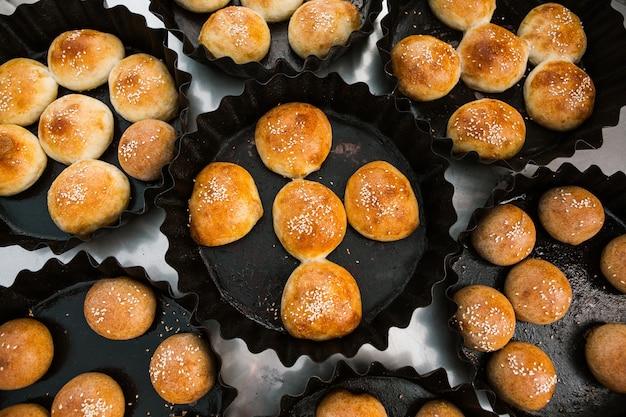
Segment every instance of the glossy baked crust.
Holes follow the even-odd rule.
[[[366,392],[356,393],[351,392],[345,389],[336,389],[325,395],[315,410],[315,417],[346,417],[350,416],[373,417],[387,417],[387,413],[382,403],[373,395]]]
[[[98,372],[87,372],[78,375],[66,383],[56,394],[52,403],[51,410],[51,416],[56,417],[89,417],[94,415],[110,417],[123,417],[125,413],[126,403],[123,391],[118,382],[110,376],[104,373]]]
[[[496,0],[428,0],[428,4],[434,15],[446,25],[456,30],[465,31],[474,26],[490,22],[496,8]]]
[[[42,175],[47,165],[47,156],[40,144],[38,138],[29,131],[22,127],[17,125],[7,124],[0,124],[0,196],[12,196],[20,193],[31,187]]]
[[[606,323],[594,327],[586,337],[585,350],[585,358],[590,370],[596,379],[603,385],[613,391],[620,393],[626,393],[626,351],[624,347],[626,344],[626,324],[620,323]]]

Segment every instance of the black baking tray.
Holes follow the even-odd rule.
[[[189,102],[187,95],[192,75],[177,68],[177,53],[166,46],[167,30],[148,28],[145,17],[131,12],[124,6],[106,8],[104,0],[41,0],[33,4],[23,4],[17,7],[13,14],[0,17],[0,63],[18,57],[28,57],[46,64],[48,46],[56,36],[67,30],[89,28],[111,33],[119,37],[125,45],[127,53],[146,52],[164,61],[174,79],[179,92],[180,110],[178,116],[170,122],[180,135],[186,130]],[[46,194],[52,182],[66,166],[48,158],[48,165],[41,178],[29,189],[15,196],[0,198],[0,246],[19,245],[31,251],[47,245],[55,253],[61,253],[81,243],[106,233],[107,229],[120,227],[132,218],[142,214],[150,208],[157,194],[172,183],[164,169],[160,178],[154,181],[146,182],[129,177],[131,188],[131,199],[128,207],[113,225],[102,228],[88,236],[80,238],[62,231],[54,224],[47,210]],[[92,90],[81,93],[101,100],[109,106],[114,116],[114,140],[100,159],[120,167],[117,157],[117,147],[121,135],[130,123],[117,114],[110,103],[107,84]],[[74,92],[60,86],[58,97]],[[37,136],[37,122],[27,128]]]
[[[591,415],[611,417],[623,416],[626,395],[613,392],[602,386],[595,380],[587,366],[584,355],[585,334],[596,325],[605,322],[626,322],[626,295],[616,290],[602,275],[599,266],[601,251],[611,239],[626,232],[626,174],[619,172],[607,177],[598,166],[592,166],[583,172],[567,162],[554,171],[547,168],[539,168],[533,176],[516,175],[511,178],[509,186],[495,191],[483,207],[474,212],[467,230],[461,233],[459,238],[463,248],[462,255],[451,260],[452,273],[456,273],[459,281],[447,290],[450,296],[463,286],[470,284],[480,284],[492,286],[502,291],[504,279],[511,267],[499,267],[482,260],[471,245],[471,232],[476,227],[477,221],[485,210],[498,204],[509,203],[515,204],[527,212],[535,222],[537,237],[535,248],[529,257],[543,259],[553,263],[566,275],[572,287],[573,294],[571,307],[562,319],[549,325],[536,325],[518,321],[513,339],[530,342],[539,346],[550,356],[555,365],[558,378],[554,396],[547,406],[536,412],[511,411],[512,415],[549,417],[556,416],[585,417]],[[599,198],[605,210],[606,218],[604,226],[596,236],[577,246],[561,243],[550,237],[537,219],[537,203],[541,194],[550,188],[564,185],[576,185],[586,188]],[[485,382],[485,364],[490,355],[463,348],[462,354],[475,365],[477,372],[477,381]]]
[[[187,405],[168,403],[160,397],[151,385],[148,369],[151,356],[156,348],[165,338],[180,332],[189,332],[199,334],[210,344],[210,331],[193,320],[193,313],[198,300],[192,295],[174,297],[168,282],[151,280],[142,267],[125,267],[120,265],[115,258],[107,258],[99,264],[83,250],[67,263],[63,263],[56,259],[51,259],[38,271],[22,270],[10,287],[0,287],[0,322],[21,317],[32,317],[44,323],[50,330],[54,341],[55,353],[51,367],[41,379],[32,385],[18,390],[0,392],[0,409],[22,402],[34,402],[49,410],[56,392],[73,377],[83,372],[97,371],[106,373],[119,383],[126,399],[126,416],[157,416],[188,415],[192,416],[221,415],[236,396],[236,389],[224,384],[219,376],[212,390],[195,403]],[[145,334],[136,338],[124,341],[106,339],[93,332],[85,320],[82,308],[86,293],[93,283],[100,279],[127,276],[150,286],[157,293],[157,309],[155,321]],[[220,359],[216,355],[218,367],[219,373]]]
[[[174,186],[157,197],[157,204],[167,212],[161,230],[170,241],[165,260],[179,273],[179,290],[199,294],[198,318],[202,320],[214,319],[219,322],[222,335],[225,339],[242,338],[253,353],[274,349],[284,364],[291,365],[303,354],[321,362],[336,352],[351,356],[366,342],[384,350],[388,343],[387,334],[390,327],[407,327],[414,309],[432,303],[432,285],[445,279],[445,259],[460,248],[447,232],[457,219],[452,204],[453,186],[443,178],[449,162],[431,151],[431,136],[420,129],[410,110],[391,96],[373,96],[364,83],[347,85],[337,73],[321,78],[310,71],[294,76],[279,74],[265,83],[248,80],[241,95],[226,97],[215,111],[200,115],[197,120],[198,130],[183,137],[180,154],[169,167],[174,179]],[[346,179],[360,166],[374,159],[386,159],[398,167],[411,181],[420,205],[421,226],[409,237],[398,242],[377,242],[364,238],[351,228],[347,228],[345,240],[327,257],[354,274],[361,290],[363,303],[363,319],[360,327],[346,337],[325,342],[316,342],[292,338],[284,331],[280,317],[280,300],[285,281],[299,263],[285,251],[273,231],[271,209],[275,195],[288,180],[268,170],[262,163],[254,146],[253,133],[257,120],[277,104],[302,100],[321,108],[329,118],[333,131],[333,146],[320,171],[310,174],[307,179],[321,182],[343,199]],[[194,178],[203,167],[214,160],[237,162],[248,170],[256,181],[265,213],[250,233],[240,240],[224,246],[212,248],[196,245],[190,237],[188,223],[188,201],[192,191]]]
[[[321,58],[310,56],[304,59],[295,54],[289,45],[287,33],[288,21],[269,24],[271,36],[271,44],[267,56],[260,61],[243,64],[237,64],[229,57],[216,58],[204,47],[198,43],[198,36],[202,26],[211,13],[196,13],[190,12],[177,5],[174,0],[151,0],[149,9],[183,44],[183,53],[199,62],[220,68],[223,72],[238,77],[255,79],[261,81],[266,81],[273,75],[279,73],[294,75],[303,71],[321,71],[327,68],[355,45],[365,40],[374,30],[374,23],[382,9],[382,0],[356,0],[352,1],[359,10],[361,25],[360,29],[352,33],[346,45],[332,47],[327,57]],[[232,0],[227,5],[241,5],[240,0]]]
[[[529,64],[523,79],[504,93],[479,93],[467,87],[462,81],[446,96],[438,100],[424,103],[411,101],[418,116],[429,121],[439,150],[447,155],[452,155],[452,141],[446,137],[446,126],[449,118],[455,110],[465,103],[484,97],[497,98],[515,107],[525,119],[527,128],[526,142],[518,154],[509,160],[482,160],[475,151],[465,154],[453,154],[454,158],[484,163],[495,163],[520,172],[527,164],[546,165],[557,158],[572,156],[577,149],[597,149],[603,144],[602,128],[617,125],[621,108],[626,104],[626,33],[623,15],[611,7],[611,0],[594,1],[590,0],[567,0],[560,2],[580,17],[588,37],[588,47],[579,65],[588,73],[594,82],[597,92],[594,111],[590,118],[579,127],[569,132],[555,132],[540,126],[531,120],[526,112],[523,97],[523,82],[533,66]],[[387,77],[395,83],[394,94],[403,95],[397,91],[397,79],[393,76],[390,65],[390,51],[398,41],[411,34],[430,34],[449,43],[456,48],[462,37],[462,32],[449,28],[434,16],[426,1],[416,0],[388,0],[389,13],[381,20],[383,35],[377,44]],[[491,22],[502,26],[515,33],[522,20],[531,9],[545,1],[533,0],[527,1],[499,0]]]

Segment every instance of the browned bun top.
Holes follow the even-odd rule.
[[[623,293],[626,293],[626,234],[623,234],[612,239],[604,248],[601,255],[600,266],[603,276],[617,289]]]
[[[125,413],[126,403],[123,392],[120,386],[112,377],[100,372],[87,372],[78,375],[70,380],[57,392],[52,403],[51,410],[51,416],[56,417],[90,417],[94,416],[107,417],[123,417]]]
[[[451,402],[447,400],[439,399],[430,400],[423,404],[420,408],[418,412],[414,417],[464,417],[463,413],[456,405]]]
[[[496,7],[496,0],[428,0],[428,3],[434,15],[446,25],[456,30],[465,31],[469,29],[473,26],[490,22]]]
[[[262,16],[265,21],[270,22],[279,22],[288,20],[298,7],[299,7],[303,4],[303,0],[241,0],[241,5],[253,9]]]
[[[180,6],[189,11],[196,13],[208,13],[213,12],[227,5],[230,0],[175,0],[175,3]]]
[[[50,415],[47,409],[40,405],[35,403],[20,403],[5,408],[0,411],[0,417],[49,417]]]
[[[354,393],[342,388],[333,390],[324,396],[316,408],[315,417],[346,417],[350,416],[371,417],[387,417],[387,413],[382,403],[376,397],[366,392]]]
[[[47,156],[40,144],[38,138],[29,131],[21,126],[8,124],[0,124],[0,196],[11,196],[19,193],[31,187],[42,175],[47,165]]]
[[[586,362],[595,378],[603,385],[611,390],[622,394],[626,393],[626,348],[626,324],[620,323],[607,323],[594,327],[586,337],[585,352]]]

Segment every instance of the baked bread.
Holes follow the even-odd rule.
[[[53,400],[51,408],[51,416],[56,417],[90,417],[96,415],[100,417],[123,417],[125,412],[126,404],[123,391],[120,386],[112,377],[100,372],[87,372],[78,375],[71,379],[58,391]]]
[[[288,178],[303,178],[313,172],[319,170],[329,154],[332,144],[332,127],[327,117],[322,110],[311,104],[298,102],[292,102],[279,105],[271,109],[258,120],[255,130],[255,146],[264,165],[273,172]]]
[[[58,97],[58,85],[44,64],[29,58],[14,58],[0,65],[0,124],[15,124],[21,126],[28,126],[37,122],[44,109]]]
[[[524,17],[517,30],[517,35],[529,43],[529,62],[535,66],[546,60],[559,59],[567,60],[576,63],[583,57],[587,46],[587,39],[585,31],[579,17],[566,7],[558,3],[548,2],[535,7]]]
[[[461,80],[470,88],[480,92],[491,93],[503,92],[516,84],[524,76],[527,66],[529,49],[527,41],[520,38],[503,27],[492,23],[487,23],[474,26],[465,32],[462,39],[457,48],[461,61]]]
[[[596,90],[592,79],[585,71],[572,62],[561,60],[551,60],[540,63],[529,73],[524,83],[523,92],[525,107],[530,117],[538,124],[549,129],[557,131],[569,131],[578,127],[591,116],[595,104]]]
[[[163,167],[173,160],[175,153],[175,142],[178,136],[175,128],[168,123],[157,119],[145,119],[132,124],[123,132],[118,145],[118,160],[122,169],[131,177],[144,181],[155,181],[161,177]]]
[[[50,415],[47,409],[40,405],[35,403],[20,403],[5,408],[0,411],[0,417],[49,417]]]
[[[418,202],[408,178],[389,162],[380,160],[370,162],[362,166],[347,180],[344,198],[344,204],[348,222],[357,232],[370,239],[386,242],[399,240],[407,237],[415,231],[420,223]]]
[[[534,248],[536,240],[536,229],[532,218],[522,209],[512,204],[501,204],[490,209],[478,221],[477,227],[472,231],[471,240],[473,247],[482,258],[498,266],[507,266],[516,264],[526,258]]]
[[[113,165],[103,161],[90,159],[86,159],[76,162],[63,170],[52,183],[48,191],[47,198],[48,211],[55,224],[64,232],[79,236],[85,236],[102,227],[110,225],[117,220],[128,205],[130,198],[130,184],[125,174],[119,169]]]
[[[215,358],[208,345],[201,336],[193,333],[177,333],[169,337],[159,344],[152,355],[149,366],[149,373],[151,382],[156,392],[166,401],[173,404],[188,404],[197,401],[212,389],[216,381],[217,366]]]
[[[359,30],[360,26],[360,14],[358,9],[351,1],[337,0],[308,0],[295,11],[289,21],[288,30],[288,42],[295,53],[303,59],[312,55],[322,59],[326,57],[333,46],[346,46],[352,32]]]
[[[499,351],[493,353],[487,362],[486,373],[490,386],[501,400],[522,411],[528,412],[540,410],[550,401],[553,396],[557,381],[557,377],[554,365],[549,356],[537,346],[526,342],[516,341],[510,343]]]
[[[394,45],[391,51],[391,71],[398,81],[398,90],[406,96],[416,101],[432,101],[445,96],[457,85],[461,74],[461,63],[457,51],[449,44],[433,36],[427,35],[411,35],[402,39]]]
[[[317,406],[315,413],[315,417],[345,417],[349,416],[372,417],[387,417],[387,413],[382,403],[374,396],[366,392],[353,393],[343,388],[339,388],[333,390],[324,396]]]
[[[48,49],[47,61],[50,71],[59,85],[74,91],[80,92],[96,88],[106,83],[110,72],[115,65],[125,57],[125,47],[121,40],[115,35],[92,29],[77,29],[61,33],[52,41]]]
[[[272,206],[273,226],[274,230],[279,240],[288,253],[302,261],[324,258],[334,250],[342,241],[345,235],[347,224],[347,218],[343,203],[335,193],[321,183],[300,179],[289,181],[277,194]]]
[[[284,328],[294,338],[322,341],[343,337],[351,333],[360,323],[362,316],[362,310],[360,290],[356,281],[351,273],[341,266],[326,259],[320,259],[301,263],[290,275],[284,287],[281,302],[281,317]]]
[[[484,285],[473,284],[463,287],[451,297],[458,307],[452,319],[452,324],[463,337],[463,343],[466,348],[482,352],[492,352],[500,349],[510,342],[515,330],[516,322],[514,309],[506,296],[494,288]]]
[[[288,20],[297,8],[301,6],[304,0],[241,0],[241,5],[252,9],[261,15],[266,22],[279,22]]]
[[[483,98],[466,103],[458,108],[450,117],[447,124],[447,137],[451,138],[453,144],[452,149],[453,153],[465,153],[475,151],[483,160],[509,159],[516,155],[523,147],[526,137],[526,125],[523,117],[518,110],[503,101],[492,98]]]
[[[511,303],[515,311],[517,319],[523,321],[535,324],[550,324],[562,318],[568,311],[572,301],[572,291],[569,281],[562,271],[553,264],[545,260],[530,258],[522,261],[510,269],[506,276],[503,291]]]
[[[165,121],[169,121],[177,115],[179,106],[177,86],[173,77],[169,72],[167,67],[161,60],[147,53],[136,53],[123,59],[111,70],[108,80],[110,101],[117,113],[131,123],[146,119],[157,119]]]
[[[211,162],[195,178],[193,190],[189,202],[189,222],[191,237],[198,245],[213,246],[225,245],[240,239],[247,235],[261,217],[264,211],[256,185],[253,178],[246,169],[234,163],[224,162]]]
[[[464,417],[463,413],[456,405],[451,402],[447,400],[439,399],[435,399],[428,401],[421,406],[415,417]]]
[[[430,8],[434,15],[447,26],[460,31],[465,31],[474,26],[490,22],[496,7],[496,0],[427,0]]]
[[[622,394],[626,393],[626,351],[623,346],[626,346],[626,324],[620,323],[607,323],[596,326],[592,329],[586,337],[585,348],[585,354],[586,362],[593,376],[604,386],[611,390]]]
[[[42,175],[47,165],[47,156],[40,144],[38,138],[29,131],[21,126],[10,124],[0,124],[0,196],[5,197],[15,195],[31,187]]]
[[[612,239],[603,249],[600,260],[600,266],[603,276],[618,290],[623,293],[626,293],[626,234],[623,234]]]
[[[199,44],[204,46],[216,58],[229,57],[237,64],[242,64],[261,61],[268,54],[271,43],[271,33],[268,25],[261,15],[247,7],[232,5],[219,10],[210,15],[201,28],[198,39]]]
[[[604,208],[601,202],[595,195],[585,188],[574,185],[550,188],[542,194],[538,202],[538,217],[541,224],[554,239],[572,245],[577,245],[595,236],[603,226],[605,218]]]
[[[113,114],[105,103],[95,98],[81,94],[68,94],[57,99],[47,106],[40,118],[38,129],[38,136],[42,147],[48,156],[63,164],[69,165],[81,159],[98,159],[108,148],[113,140],[115,123]]]
[[[83,307],[84,316],[87,323],[98,335],[112,340],[129,340],[143,335],[151,326],[155,317],[157,301],[154,291],[147,285],[125,276],[100,279],[91,286],[86,295]]]
[[[7,321],[0,326],[0,390],[16,390],[30,386],[42,378],[50,368],[54,355],[54,343],[51,333],[43,323],[33,318],[18,318]]]
[[[189,11],[196,13],[208,13],[213,12],[226,6],[229,2],[229,0],[175,0],[176,4]]]

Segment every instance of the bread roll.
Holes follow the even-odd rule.
[[[496,7],[496,0],[427,0],[433,14],[441,21],[448,26],[456,30],[465,31],[474,26],[490,22]]]
[[[35,403],[20,403],[5,408],[0,411],[0,417],[49,417],[50,415],[47,409],[40,405]]]
[[[125,48],[121,40],[115,35],[92,29],[77,29],[61,33],[52,41],[48,49],[47,61],[50,71],[58,83],[60,85],[74,91],[80,92],[93,89],[106,83],[110,72],[115,65],[125,57]]]
[[[463,413],[456,405],[449,401],[441,399],[435,399],[428,401],[421,406],[418,412],[414,417],[464,417]]]
[[[39,62],[28,58],[13,58],[0,65],[0,124],[15,124],[21,126],[28,126],[37,122],[44,109],[57,98],[58,90],[58,85],[46,66]]]
[[[105,417],[123,417],[125,413],[126,403],[123,392],[120,386],[112,377],[100,372],[86,372],[76,376],[66,383],[56,394],[52,403],[51,412],[51,417],[90,417],[94,416]]]
[[[286,331],[295,338],[322,341],[343,337],[351,333],[360,323],[362,316],[362,310],[360,290],[354,277],[343,267],[325,259],[302,262],[292,273],[285,284],[281,300],[281,319]]]
[[[231,0],[175,0],[176,4],[189,11],[196,13],[208,13],[213,12],[226,6]]]
[[[241,5],[252,9],[261,15],[266,22],[279,22],[288,20],[298,7],[302,6],[303,0],[241,0]]]
[[[594,327],[586,337],[585,350],[585,358],[591,372],[596,379],[604,386],[611,390],[622,394],[626,393],[626,351],[623,346],[626,346],[626,324],[620,323],[606,323]]]
[[[603,276],[618,290],[623,293],[626,293],[626,234],[623,234],[612,239],[603,249],[600,261],[600,266]]]
[[[22,192],[31,187],[42,175],[47,165],[47,156],[41,146],[37,137],[21,126],[9,124],[0,124],[0,197],[12,196]]]
[[[315,413],[315,417],[342,417],[347,416],[374,417],[387,417],[387,413],[382,403],[374,396],[366,392],[354,393],[342,388],[332,390],[330,393],[325,395],[317,406]]]

